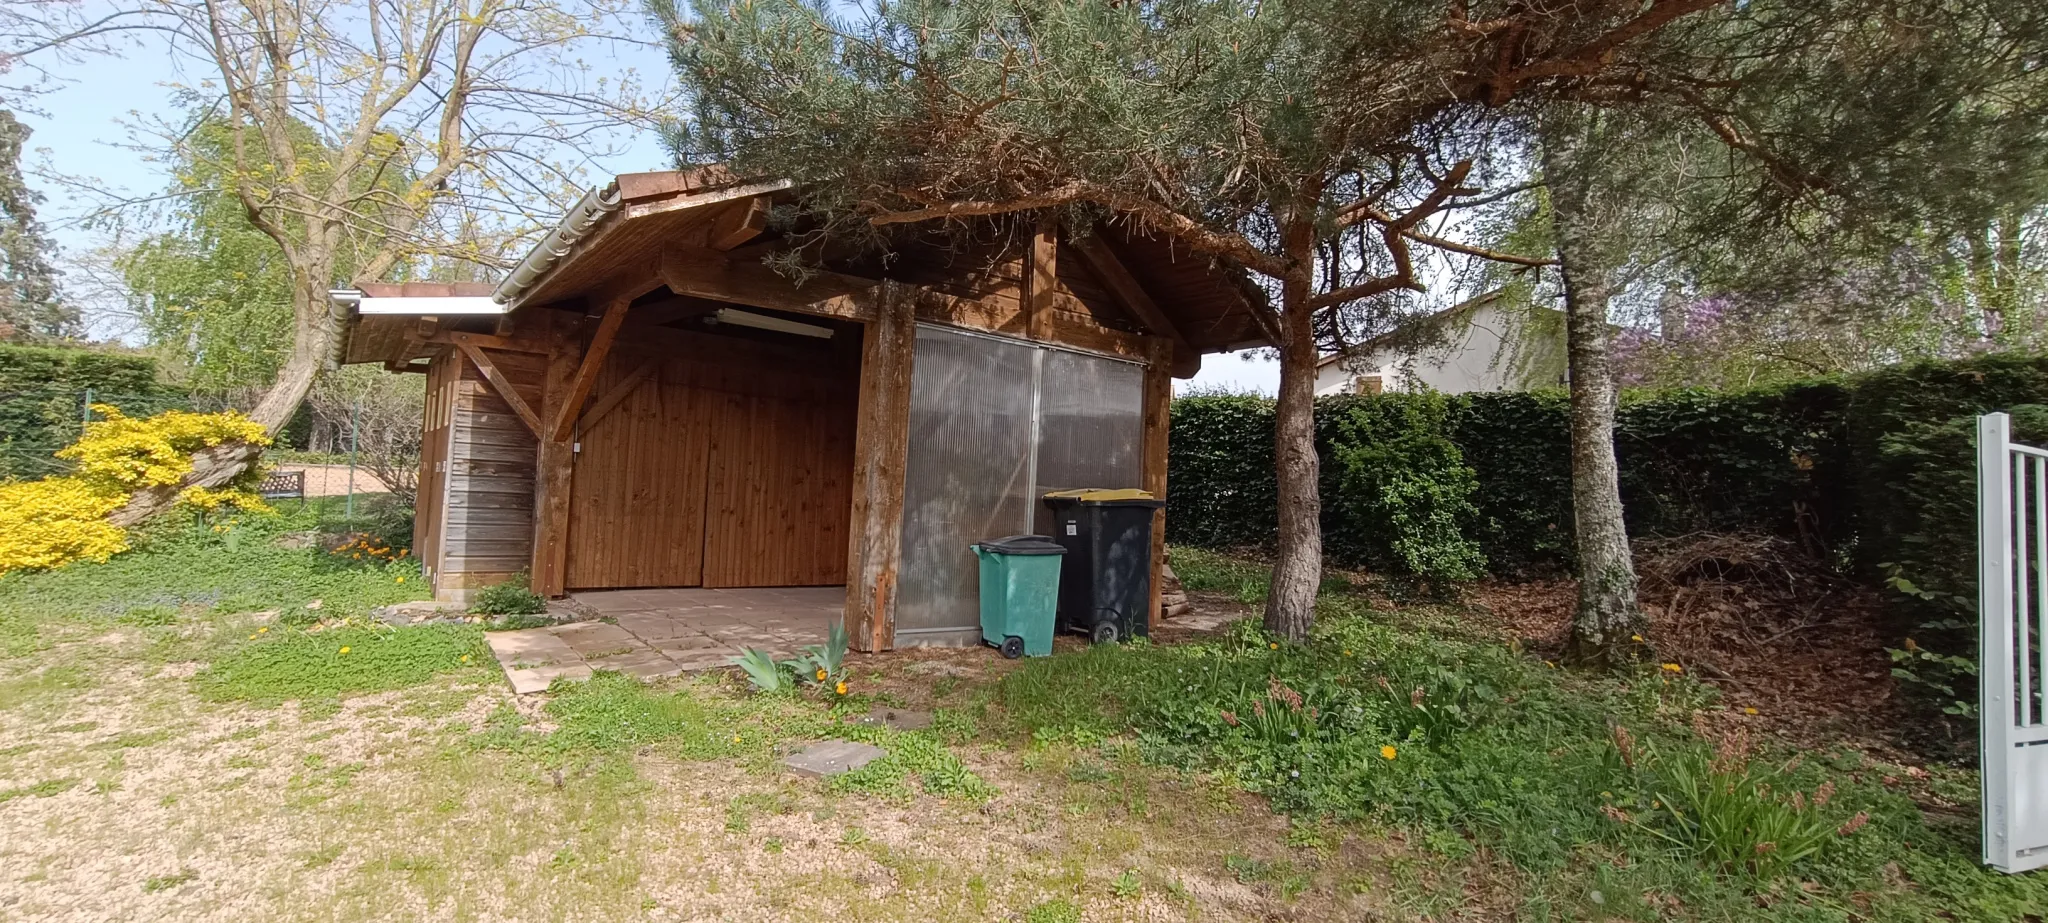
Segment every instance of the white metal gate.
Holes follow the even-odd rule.
[[[2009,415],[1995,412],[1978,418],[1979,501],[1981,770],[1984,862],[2002,871],[2016,873],[2048,865],[2048,715],[2044,715],[2044,686],[2048,686],[2048,450],[2012,443]]]

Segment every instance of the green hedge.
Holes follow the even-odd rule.
[[[1996,355],[1958,361],[1907,365],[1859,376],[1729,392],[1686,390],[1626,395],[1617,416],[1616,440],[1625,513],[1632,537],[1665,537],[1705,530],[1770,533],[1791,538],[1844,572],[1890,589],[1891,638],[1918,641],[1895,652],[1901,678],[1952,715],[1966,715],[1974,698],[1975,593],[1975,416],[1997,409],[2012,412],[2017,439],[2048,446],[2048,356]],[[1331,563],[1432,580],[1460,579],[1473,571],[1523,577],[1563,571],[1572,557],[1567,397],[1557,392],[1327,397],[1318,401],[1317,435],[1323,474],[1323,537]],[[1271,401],[1245,396],[1196,396],[1174,402],[1170,448],[1168,536],[1176,543],[1213,547],[1270,546],[1275,533]]]
[[[1528,575],[1565,569],[1572,556],[1568,400],[1562,392],[1442,395],[1396,394],[1327,397],[1318,401],[1318,448],[1322,459],[1325,545],[1334,563],[1433,578],[1456,578],[1466,562],[1497,574]],[[1852,536],[1855,514],[1845,476],[1845,390],[1841,383],[1823,382],[1729,394],[1695,391],[1629,395],[1618,415],[1617,436],[1625,509],[1634,535],[1673,535],[1702,530],[1764,531],[1798,537],[1818,551],[1833,549]],[[1271,401],[1250,396],[1199,396],[1175,401],[1170,443],[1169,539],[1209,547],[1268,546],[1275,534]]]
[[[159,384],[156,361],[148,357],[76,348],[0,344],[0,477],[36,477],[63,470],[63,464],[50,456],[57,450],[78,437],[89,392],[94,402],[110,404],[137,415],[188,405],[190,397],[181,390]]]

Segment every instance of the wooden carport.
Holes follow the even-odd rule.
[[[920,323],[1139,363],[1143,366],[1142,485],[1164,497],[1170,377],[1193,375],[1201,354],[1263,342],[1247,305],[1261,294],[1235,269],[1176,249],[1166,240],[1104,226],[1077,238],[1055,228],[986,223],[897,241],[890,254],[824,252],[823,265],[788,276],[763,261],[790,244],[770,217],[787,184],[746,181],[717,169],[625,175],[587,198],[486,299],[477,287],[365,286],[347,357],[430,374],[427,450],[423,459],[418,548],[444,595],[500,579],[523,565],[541,593],[694,575],[704,586],[764,579],[846,584],[846,622],[858,648],[893,647],[913,374]],[[690,522],[737,537],[693,544],[682,531]],[[377,299],[406,299],[406,311],[372,312]],[[1154,534],[1154,572],[1163,558],[1163,528]],[[434,311],[436,295],[468,312]]]

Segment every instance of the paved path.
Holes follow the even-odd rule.
[[[824,643],[832,623],[843,616],[843,587],[790,588],[616,590],[574,594],[575,600],[602,613],[604,620],[506,632],[490,632],[485,636],[516,694],[542,691],[557,678],[581,680],[602,669],[616,670],[644,679],[727,666],[745,648],[760,648],[781,659],[792,656],[802,645]]]
[[[347,465],[313,465],[288,463],[275,466],[277,471],[305,471],[305,494],[308,498],[346,495],[349,491],[349,469]],[[365,468],[358,466],[354,473],[354,490],[356,494],[387,493],[389,489]]]

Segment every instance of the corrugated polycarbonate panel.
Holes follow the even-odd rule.
[[[1139,488],[1143,486],[1143,369],[1138,364],[1060,350],[1044,350],[1041,373],[1039,443],[1036,467],[1039,497],[1050,491],[1078,488]],[[1041,503],[1034,505],[1035,530],[1046,535],[1051,527],[1050,511]]]
[[[1034,347],[922,324],[916,335],[896,619],[899,643],[969,643],[975,636],[956,631],[954,638],[932,633],[978,626],[978,564],[968,546],[977,541],[1017,534],[1029,517]]]

